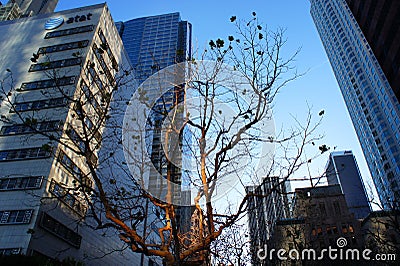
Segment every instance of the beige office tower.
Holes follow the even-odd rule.
[[[2,6],[0,1],[0,21],[11,20],[22,17],[27,17],[39,14],[49,13],[53,12],[59,0],[9,0],[6,4]]]
[[[1,93],[0,106],[0,255],[16,254],[39,255],[53,259],[61,260],[71,258],[89,265],[137,265],[141,260],[141,256],[133,252],[122,243],[115,230],[94,230],[89,227],[91,212],[85,197],[92,198],[85,191],[73,189],[78,185],[82,188],[91,188],[96,184],[89,173],[87,160],[91,160],[94,166],[98,160],[104,142],[105,122],[100,120],[108,110],[108,103],[113,101],[110,96],[117,83],[120,76],[128,76],[126,70],[130,70],[130,64],[106,4],[100,4],[50,14],[0,22],[0,35],[8,37],[0,39],[0,86]],[[88,150],[83,151],[85,145],[89,145],[91,152],[88,157]],[[82,143],[82,135],[86,136],[89,144]],[[150,261],[146,258],[143,261],[146,266]],[[59,140],[67,145],[59,145]]]

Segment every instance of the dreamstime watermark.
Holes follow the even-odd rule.
[[[200,200],[214,201],[223,198],[238,185],[245,183],[245,177],[251,176],[252,185],[258,185],[270,163],[275,149],[273,141],[267,141],[275,138],[275,127],[271,110],[265,105],[265,119],[258,121],[257,127],[253,126],[249,129],[245,126],[255,114],[259,103],[246,77],[231,66],[215,61],[200,60],[193,62],[186,62],[172,65],[157,72],[144,81],[135,92],[129,102],[124,117],[122,133],[125,158],[130,171],[137,182],[144,190],[159,200],[181,206],[194,205],[193,199],[205,194],[203,180],[199,172],[201,156],[207,155],[207,173],[213,173],[216,167],[220,167],[216,178],[207,184],[212,196]],[[242,132],[237,145],[223,153],[223,164],[215,166],[213,163],[218,151],[231,140],[237,140],[238,132]],[[167,162],[180,172],[178,180],[167,179]],[[204,139],[200,134],[208,132]],[[180,94],[174,98],[174,93]]]
[[[273,260],[277,259],[282,261],[289,260],[314,260],[312,261],[321,260],[347,260],[358,261],[362,260],[369,261],[396,261],[396,254],[378,254],[372,255],[372,250],[368,249],[360,250],[353,248],[349,248],[345,249],[348,243],[345,237],[339,237],[336,242],[337,248],[330,246],[319,251],[311,248],[303,249],[302,250],[292,249],[288,250],[284,249],[277,249],[279,250],[273,248],[269,250],[265,243],[264,248],[259,248],[257,251],[257,258],[262,261],[267,260]]]

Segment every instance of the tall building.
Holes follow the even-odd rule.
[[[289,182],[283,182],[277,177],[266,177],[259,186],[250,186],[246,187],[246,194],[253,193],[255,196],[250,197],[248,205],[248,219],[252,254],[252,263],[255,265],[259,265],[260,261],[255,255],[255,250],[256,248],[264,245],[272,236],[276,221],[285,218],[289,218],[289,211],[288,192],[290,189]]]
[[[400,200],[400,104],[372,49],[345,0],[311,0],[311,13],[332,67],[351,118],[380,199],[384,208],[398,207]]]
[[[191,24],[186,21],[182,21],[179,13],[166,14],[135,19],[124,22],[117,22],[116,24],[134,70],[136,78],[140,84],[152,75],[160,70],[177,63],[180,63],[191,58]],[[183,192],[181,164],[176,165],[168,160],[162,145],[163,123],[168,118],[165,112],[170,110],[175,106],[183,101],[184,97],[184,92],[179,85],[168,89],[168,92],[158,99],[152,109],[151,115],[148,120],[147,131],[147,140],[148,152],[151,156],[152,162],[157,172],[150,173],[149,190],[153,195],[165,201],[164,194],[158,194],[159,188],[165,186],[164,181],[168,179],[167,174],[171,173],[172,177],[171,180],[180,187],[173,192],[174,202],[180,202],[180,205],[190,205],[190,199],[188,191]],[[190,217],[186,217],[190,211],[182,209],[181,224],[190,221]],[[152,91],[145,91],[150,95],[161,88],[151,88]],[[189,228],[189,224],[183,227]],[[183,159],[181,158],[175,162]]]
[[[126,265],[140,261],[140,255],[134,253],[122,243],[118,236],[119,232],[112,230],[94,230],[90,227],[93,210],[89,210],[87,189],[94,187],[88,161],[97,166],[104,128],[102,121],[116,78],[120,75],[125,76],[124,69],[130,68],[129,60],[106,4],[100,4],[60,12],[0,22],[0,35],[9,37],[0,39],[2,50],[0,57],[0,78],[4,94],[0,101],[0,254],[40,255],[48,258],[61,260],[67,258],[72,258],[85,264]],[[59,144],[59,140],[66,145]]]
[[[49,13],[53,12],[59,0],[9,0],[7,4],[3,6],[0,5],[0,21],[5,20],[10,20],[22,17],[27,17],[39,14]]]
[[[355,158],[351,151],[343,151],[341,152],[332,152],[329,157],[326,168],[326,173],[328,185],[339,185],[345,197],[349,211],[353,213],[357,219],[363,219],[369,214],[371,210],[362,178]]]
[[[348,5],[370,46],[392,88],[394,91],[399,102],[400,100],[400,16],[400,1],[396,0],[382,0],[378,1],[370,0],[346,0]]]

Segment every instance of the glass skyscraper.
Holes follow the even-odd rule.
[[[165,14],[134,19],[124,22],[117,22],[116,24],[121,36],[128,55],[135,70],[138,79],[140,83],[157,71],[166,67],[183,61],[191,57],[191,24],[186,21],[181,21],[179,12],[178,13]]]
[[[134,19],[124,22],[117,22],[116,25],[122,39],[129,58],[131,62],[135,76],[139,84],[143,82],[153,74],[166,67],[192,59],[191,58],[192,53],[191,48],[191,24],[186,21],[182,21],[179,13],[165,14]],[[168,160],[163,148],[162,138],[163,130],[162,126],[167,117],[165,111],[170,110],[184,99],[184,92],[180,85],[171,88],[161,97],[156,102],[152,109],[146,128],[146,146],[151,157],[152,163],[158,173],[154,172],[150,173],[149,182],[149,191],[154,192],[161,193],[160,187],[164,186],[170,172],[171,181],[178,185],[172,192],[173,202],[186,206],[190,205],[190,191],[184,188],[182,180],[183,172],[181,168],[182,162],[185,158],[180,157],[180,165],[176,165]],[[186,231],[190,230],[191,207],[181,207],[177,209],[180,231]],[[163,201],[165,195],[151,193]],[[146,91],[148,95],[156,92]],[[160,88],[154,88],[155,91]]]
[[[383,207],[390,208],[400,204],[400,107],[399,102],[369,44],[345,0],[311,0],[311,13],[337,80],[357,134],[373,180],[378,192]]]

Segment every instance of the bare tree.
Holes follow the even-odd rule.
[[[79,81],[79,89],[74,92],[63,90],[65,74],[55,71],[48,72],[55,93],[65,100],[64,105],[69,106],[68,115],[73,118],[74,124],[55,124],[50,130],[42,130],[42,124],[49,119],[33,109],[28,113],[23,111],[14,103],[20,92],[15,88],[9,90],[5,82],[2,83],[3,102],[9,106],[14,115],[0,117],[4,124],[19,126],[49,140],[49,144],[43,145],[41,152],[53,152],[58,163],[64,166],[75,178],[74,186],[68,187],[53,182],[53,190],[44,201],[54,204],[54,199],[67,201],[72,195],[82,204],[80,221],[98,230],[109,228],[115,229],[122,241],[134,252],[162,258],[167,265],[200,265],[210,261],[210,256],[214,256],[223,263],[245,263],[242,259],[246,254],[246,241],[229,233],[240,227],[237,223],[246,215],[249,197],[268,197],[244,192],[244,186],[249,183],[256,184],[267,176],[279,176],[281,182],[285,182],[301,167],[311,161],[303,155],[306,149],[313,146],[321,138],[314,135],[319,122],[313,124],[311,113],[304,124],[299,123],[287,133],[275,134],[272,117],[272,109],[276,96],[285,85],[299,77],[292,63],[297,53],[285,59],[282,53],[285,43],[284,30],[270,31],[260,24],[254,12],[248,21],[238,21],[235,16],[230,19],[237,32],[225,40],[219,39],[210,41],[209,46],[197,59],[162,70],[139,86],[133,98],[137,101],[127,101],[126,93],[132,84],[131,70],[125,66],[113,66],[115,77],[106,72],[95,73],[95,62],[82,66],[82,71],[87,78]],[[235,258],[229,262],[217,257],[221,246],[235,253]],[[94,50],[100,54],[107,53],[107,44],[103,43]],[[190,167],[183,167],[186,154],[191,158]],[[151,94],[157,92],[160,87],[160,97],[152,98]],[[220,204],[229,195],[231,203]],[[163,85],[167,76],[174,79]],[[143,121],[141,111],[148,111]],[[52,59],[40,63],[45,67]],[[161,138],[157,145],[154,135]],[[12,82],[11,73],[7,80]],[[277,151],[272,153],[275,144]],[[230,206],[227,213],[226,205]]]

